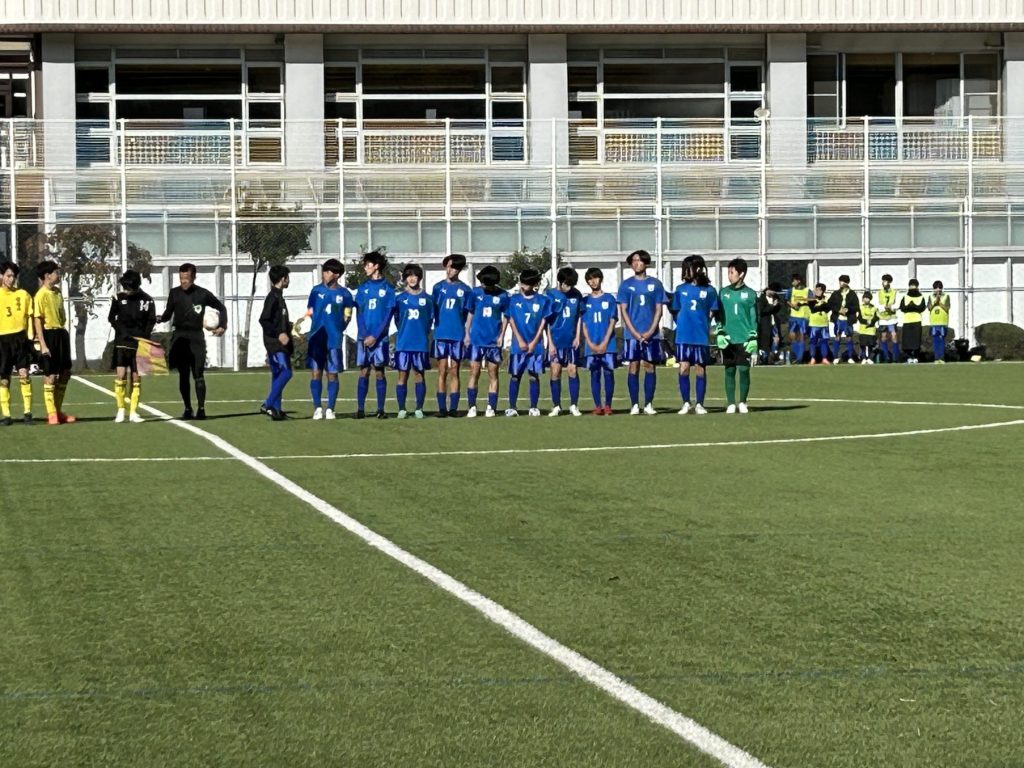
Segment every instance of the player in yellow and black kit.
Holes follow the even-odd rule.
[[[57,285],[60,276],[58,264],[48,260],[37,265],[36,272],[40,280],[40,287],[33,300],[33,313],[36,337],[38,339],[44,375],[44,402],[46,406],[48,423],[54,425],[74,422],[76,417],[65,414],[62,409],[67,384],[70,378],[72,365],[69,333],[65,327],[66,321],[62,297]]]
[[[150,339],[156,319],[154,300],[141,289],[141,275],[136,270],[127,270],[119,280],[123,290],[112,298],[108,321],[114,329],[114,347],[112,363],[116,374],[114,385],[117,410],[115,418],[115,423],[123,423],[126,418],[125,401],[129,380],[131,384],[128,421],[139,424],[145,420],[137,413],[141,391],[141,382],[136,359],[139,338]]]
[[[7,261],[0,265],[0,424],[6,426],[12,423],[10,408],[10,374],[15,368],[19,374],[23,406],[23,422],[32,425],[32,392],[28,369],[31,353],[32,324],[31,319],[32,298],[25,290],[17,288],[16,281],[20,269],[14,263]]]
[[[830,339],[829,328],[831,309],[828,299],[825,295],[826,287],[822,282],[815,285],[814,292],[808,301],[810,315],[809,324],[811,351],[810,365],[822,364],[830,366],[832,359],[832,353],[829,343]]]

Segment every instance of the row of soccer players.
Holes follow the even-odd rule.
[[[871,292],[866,290],[860,297],[851,289],[849,275],[840,275],[838,288],[826,297],[826,286],[821,282],[815,286],[813,292],[804,285],[802,276],[794,273],[789,298],[789,335],[794,363],[803,362],[805,343],[809,345],[810,365],[843,360],[842,343],[846,343],[846,359],[850,363],[872,364],[878,346],[881,361],[891,363],[900,362],[900,351],[897,347],[898,327],[902,318],[902,327],[899,338],[907,363],[917,363],[922,343],[923,326],[921,321],[926,313],[929,317],[934,358],[936,363],[944,363],[945,341],[949,324],[950,298],[944,293],[942,281],[934,281],[932,294],[926,297],[921,293],[917,279],[910,279],[906,292],[900,298],[892,285],[892,275],[883,275],[881,288],[877,293],[877,305]],[[830,335],[830,322],[835,333]]]
[[[460,366],[469,361],[467,418],[477,417],[480,379],[487,372],[487,396],[484,417],[498,413],[500,363],[505,332],[511,332],[506,416],[518,416],[520,384],[524,374],[528,379],[529,416],[539,416],[540,376],[550,367],[551,417],[562,413],[562,372],[568,373],[570,414],[579,416],[579,369],[589,370],[595,415],[611,415],[615,371],[620,359],[627,363],[631,414],[655,414],[656,365],[665,362],[660,324],[665,306],[676,318],[676,357],[679,362],[680,413],[704,414],[705,375],[713,317],[717,322],[716,343],[723,353],[728,413],[746,413],[750,381],[750,356],[757,350],[756,293],[744,284],[747,262],[737,258],[728,265],[730,285],[717,292],[709,283],[703,258],[694,255],[684,262],[684,280],[670,296],[658,279],[646,273],[652,257],[640,249],[625,260],[634,274],[622,282],[615,296],[604,292],[602,270],[593,268],[586,271],[587,296],[577,290],[578,273],[569,266],[558,271],[557,287],[540,294],[541,273],[531,268],[520,273],[518,291],[511,294],[499,286],[500,272],[490,265],[476,275],[479,285],[473,289],[459,278],[467,259],[457,253],[444,258],[446,277],[427,294],[423,286],[423,270],[418,264],[406,264],[401,275],[406,289],[398,294],[385,279],[386,256],[374,251],[363,256],[366,279],[352,295],[339,281],[344,269],[335,258],[322,264],[322,282],[311,291],[307,306],[307,360],[314,420],[334,419],[344,332],[354,309],[357,323],[357,419],[365,417],[371,377],[375,380],[376,418],[386,418],[387,381],[384,373],[391,359],[389,329],[393,319],[397,326],[393,364],[398,372],[396,392],[399,418],[423,416],[426,387],[424,375],[433,357],[438,365],[437,416],[453,416],[458,412],[461,392]],[[273,267],[269,276],[272,284],[260,320],[273,381],[260,410],[276,420],[285,418],[282,403],[284,389],[291,377],[292,330],[283,293],[290,281],[287,267]],[[623,325],[623,349],[617,349],[616,323]],[[408,406],[408,381],[412,375],[414,406]],[[695,374],[695,398],[690,397],[690,373]],[[642,404],[640,393],[640,370],[644,371]]]

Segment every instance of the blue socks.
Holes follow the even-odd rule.
[[[790,362],[797,363],[802,362],[804,353],[804,341],[794,341],[792,344],[792,361]]]
[[[639,401],[639,373],[628,373],[627,378],[627,386],[631,403],[631,405],[638,405]]]
[[[615,386],[614,370],[606,370],[602,373],[604,374],[605,398],[605,406],[611,408]]]
[[[438,412],[442,412],[446,411],[446,395],[442,392],[438,392],[436,395],[437,406],[438,408]]]
[[[681,397],[683,403],[686,403],[690,401],[690,383],[689,374],[679,376],[679,389]]]
[[[496,410],[498,405],[498,392],[488,392],[488,406],[494,410]]]
[[[460,402],[460,393],[456,392],[457,393],[450,393],[448,398],[449,404],[448,410],[452,413],[456,413],[458,410]]]
[[[538,407],[540,390],[540,381],[536,378],[530,378],[529,385],[530,408],[534,409]]]
[[[418,382],[414,385],[416,405],[416,410],[421,410],[423,409],[426,393],[426,386],[425,382]]]
[[[580,382],[578,376],[570,376],[568,381],[571,405],[577,405],[578,403],[580,391]]]
[[[323,388],[322,383],[322,379],[311,379],[310,384],[310,390],[313,404],[316,409],[322,406],[322,394]]]
[[[467,398],[469,407],[473,408],[476,407],[478,390],[475,388],[467,388]]]
[[[357,383],[357,411],[365,411],[365,404],[369,387],[369,382],[368,378],[360,377]]]
[[[933,351],[935,360],[944,360],[944,354],[945,350],[944,337],[936,335],[933,338]]]
[[[602,407],[601,394],[601,370],[592,370],[590,373],[590,380],[591,392],[595,408],[599,408]]]
[[[384,411],[387,388],[387,380],[383,377],[376,380],[376,392],[377,412],[379,413]]]
[[[552,402],[555,407],[561,407],[561,400],[562,384],[561,380],[552,378],[550,382],[551,396]]]
[[[406,411],[407,391],[407,385],[403,384],[396,384],[396,397],[398,405],[400,411]]]
[[[697,376],[696,381],[696,400],[697,404],[703,404],[706,392],[706,376]]]
[[[334,410],[339,392],[340,386],[338,379],[332,380],[329,379],[327,387],[328,401],[328,408]]]
[[[508,391],[508,395],[509,407],[512,409],[516,409],[520,385],[520,379],[514,377],[510,377]]]
[[[650,371],[645,373],[644,382],[644,390],[645,406],[653,403],[656,387],[656,372]]]

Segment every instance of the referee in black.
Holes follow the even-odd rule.
[[[172,288],[169,294],[166,307],[160,318],[160,322],[172,321],[172,332],[168,357],[169,367],[178,371],[180,392],[184,407],[182,420],[205,419],[206,386],[205,381],[206,344],[203,324],[205,308],[214,308],[219,314],[219,325],[211,334],[219,337],[225,333],[227,325],[227,312],[220,300],[211,292],[195,284],[196,266],[186,262],[179,267],[179,287]],[[194,379],[198,409],[193,413],[189,375]]]

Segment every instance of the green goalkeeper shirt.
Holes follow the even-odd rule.
[[[719,290],[719,300],[720,308],[718,314],[719,325],[723,325],[731,343],[738,344],[744,343],[750,339],[756,338],[757,330],[756,292],[745,285],[738,287],[730,285]]]

